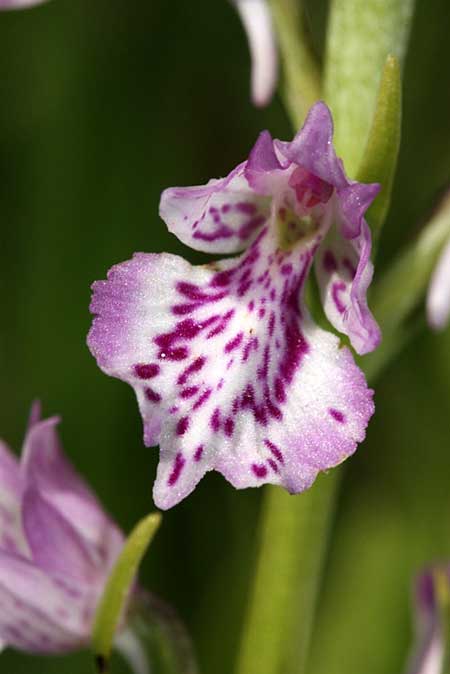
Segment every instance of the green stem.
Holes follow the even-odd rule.
[[[320,475],[313,489],[301,495],[291,496],[276,486],[266,487],[263,498],[255,578],[243,632],[244,637],[236,674],[292,674],[303,671],[310,639],[319,580],[335,496],[339,480],[339,471],[334,471],[328,475]]]
[[[250,593],[241,646],[235,674],[302,674],[305,670],[330,526],[342,469],[334,469],[329,475],[320,475],[311,491],[293,497],[276,487],[265,487],[260,521],[255,577]],[[340,59],[340,51],[351,38],[351,31],[336,30],[343,27],[342,16],[351,23],[362,16],[369,21],[372,16],[368,11],[363,12],[365,3],[355,0],[358,17],[353,17],[345,0],[334,0],[332,21],[333,35],[328,50],[328,99],[339,119],[338,130],[342,139],[340,154],[356,168],[368,131],[381,70],[389,51],[403,55],[414,0],[395,0],[394,6],[384,3],[384,17],[389,30],[378,43],[375,62],[369,49],[363,65],[370,69],[372,76],[364,88],[363,105],[354,103],[360,98],[358,91],[350,96],[344,85],[360,70],[358,49],[350,56],[351,68],[346,69],[349,59]],[[320,95],[318,70],[303,34],[304,26],[298,0],[270,0],[286,73],[284,93],[287,108],[295,130],[303,120],[308,108]],[[405,293],[404,275],[400,272],[393,275],[394,288],[384,286],[378,301],[384,324],[389,322],[392,306],[383,307],[398,287]],[[368,366],[371,384],[392,357],[393,350],[385,347]],[[371,33],[369,29],[365,33],[358,24],[349,26],[356,31],[359,43]],[[395,31],[402,27],[401,39],[397,39],[396,49],[390,49]],[[376,1],[370,0],[370,10],[374,9]]]
[[[284,71],[283,96],[287,110],[296,132],[303,122],[310,107],[320,96],[320,79],[318,66],[315,58],[309,46],[304,14],[301,0],[270,0]]]

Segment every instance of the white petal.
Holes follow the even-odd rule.
[[[440,330],[444,329],[448,322],[450,314],[450,240],[443,251],[433,273],[428,291],[427,300],[427,311],[428,321],[431,327],[436,330]]]

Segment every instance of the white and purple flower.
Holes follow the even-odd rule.
[[[40,420],[39,408],[35,404],[26,436],[20,463],[4,443],[0,443],[0,641],[2,647],[9,646],[28,652],[54,654],[77,649],[89,645],[93,616],[109,573],[123,545],[123,535],[105,513],[94,495],[66,460],[60,447],[56,429],[58,418]]]
[[[102,370],[133,385],[143,418],[145,445],[161,444],[161,456],[154,491],[155,504],[168,509],[189,494],[208,470],[219,470],[237,489],[273,482],[296,494],[308,488],[319,472],[335,466],[355,451],[374,409],[372,395],[348,348],[341,348],[338,337],[313,323],[304,301],[304,287],[313,262],[325,312],[333,327],[348,336],[357,353],[363,354],[376,348],[381,334],[366,304],[366,292],[372,277],[370,229],[362,216],[378,192],[378,184],[365,185],[348,180],[332,146],[332,118],[326,105],[318,102],[311,110],[304,126],[291,143],[273,140],[268,132],[262,132],[247,161],[236,167],[226,178],[210,181],[206,186],[168,189],[162,195],[160,212],[170,231],[193,249],[214,253],[243,253],[239,256],[195,267],[180,257],[168,254],[136,254],[131,260],[111,268],[107,281],[95,282],[91,310],[96,316],[87,341]]]

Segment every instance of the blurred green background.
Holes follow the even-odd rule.
[[[158,453],[143,447],[140,420],[131,388],[100,373],[87,349],[89,286],[113,264],[130,257],[134,251],[178,251],[193,261],[197,258],[169,235],[157,214],[160,191],[167,186],[199,183],[225,174],[246,156],[261,128],[269,128],[275,137],[290,138],[291,130],[278,98],[264,112],[254,109],[249,100],[249,58],[242,28],[230,3],[225,0],[112,2],[108,0],[56,0],[30,11],[0,14],[0,113],[1,295],[2,299],[0,435],[19,450],[31,399],[40,396],[46,414],[62,414],[61,432],[66,451],[125,530],[152,508],[151,493]],[[377,413],[370,426],[367,440],[345,468],[308,674],[378,674],[401,671],[411,637],[410,589],[414,573],[429,560],[450,558],[450,330],[440,336],[423,334],[392,364],[376,387]],[[210,474],[187,500],[168,513],[141,571],[145,585],[176,606],[193,635],[203,673],[230,674],[252,565],[260,492],[236,492],[219,476]],[[450,78],[449,55],[450,8],[448,0],[418,1],[404,79],[405,100],[403,138],[394,202],[386,228],[377,273],[416,232],[438,189],[450,181]],[[32,658],[8,651],[0,658],[0,670],[12,674],[84,674],[92,671],[91,655],[84,653],[62,659]],[[319,0],[310,2],[309,16],[316,53],[322,59],[327,5]],[[118,661],[115,672],[126,671]]]

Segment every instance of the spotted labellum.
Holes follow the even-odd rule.
[[[148,447],[160,443],[161,454],[154,491],[155,503],[165,510],[188,495],[207,471],[217,470],[238,489],[273,482],[296,494],[310,487],[318,473],[338,464],[355,451],[374,409],[372,395],[348,348],[341,348],[338,336],[315,325],[304,302],[304,287],[313,262],[324,311],[332,325],[347,337],[359,355],[374,350],[380,339],[379,329],[366,304],[366,292],[372,277],[371,236],[363,216],[380,187],[349,181],[332,146],[332,114],[321,101],[312,108],[303,127],[291,143],[273,140],[267,130],[260,135],[248,158],[223,179],[211,180],[206,186],[168,189],[162,194],[160,212],[170,231],[190,247],[204,252],[240,255],[201,266],[191,266],[184,258],[169,254],[139,254],[110,270],[107,280],[94,283],[91,310],[96,316],[87,341],[102,370],[133,385],[144,421],[144,439]]]

